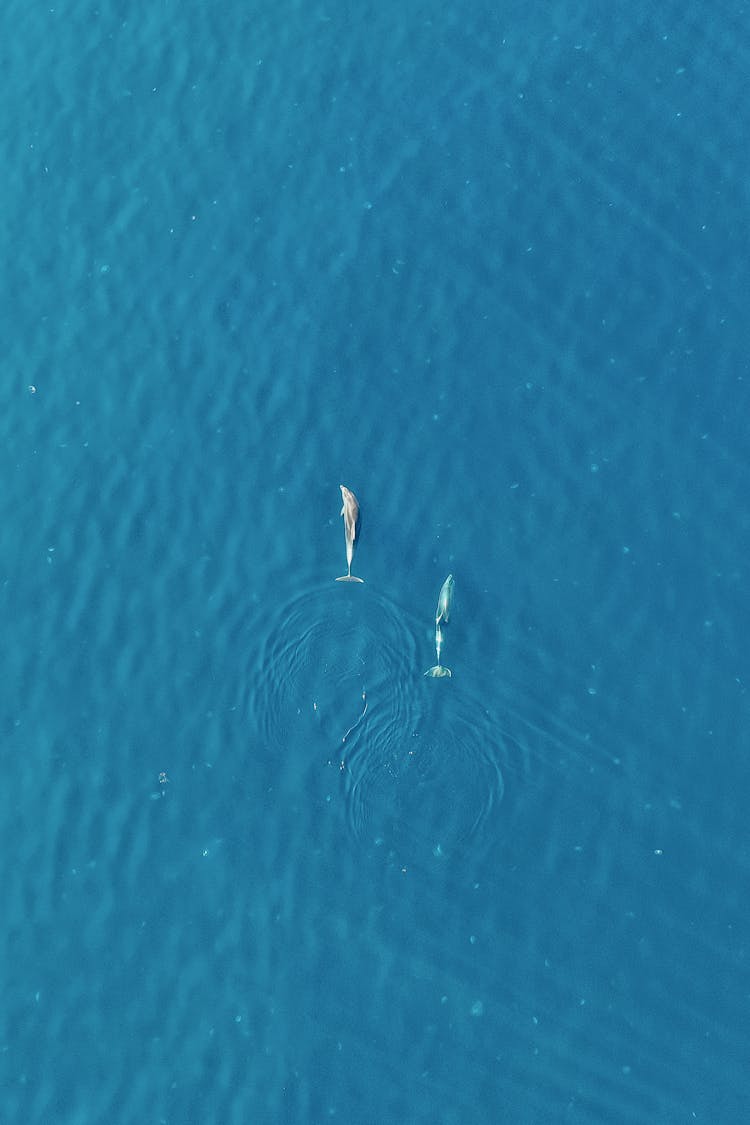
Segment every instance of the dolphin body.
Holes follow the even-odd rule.
[[[336,578],[336,581],[345,581],[362,583],[364,580],[351,574],[351,568],[354,551],[355,542],[358,533],[359,513],[359,506],[355,494],[344,485],[340,485],[343,504],[340,514],[343,516],[344,524],[348,570],[348,574]]]
[[[443,635],[442,626],[449,623],[452,607],[455,584],[452,574],[448,574],[441,588],[437,605],[435,623],[436,665],[427,670],[424,674],[427,677],[439,678],[452,676],[451,670],[440,663],[440,658],[443,642]]]

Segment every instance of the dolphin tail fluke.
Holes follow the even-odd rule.
[[[427,670],[424,674],[425,677],[438,678],[453,676],[451,670],[445,666],[438,664]]]
[[[340,576],[335,579],[338,582],[347,582],[364,583],[363,579],[350,574]]]

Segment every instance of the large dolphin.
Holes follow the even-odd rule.
[[[437,605],[435,621],[435,636],[437,664],[426,671],[424,675],[428,677],[448,677],[452,675],[451,670],[440,663],[440,658],[443,642],[443,635],[442,626],[450,621],[455,584],[452,574],[448,574],[441,588]]]
[[[355,542],[358,533],[359,513],[359,506],[356,497],[352,491],[343,485],[340,486],[343,503],[341,512],[344,522],[348,571],[347,575],[338,577],[336,581],[364,582],[364,580],[351,574],[351,568]]]

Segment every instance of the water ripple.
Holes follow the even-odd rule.
[[[417,646],[401,612],[386,598],[365,586],[329,584],[299,595],[280,609],[269,627],[251,692],[251,706],[267,747],[274,751],[287,751],[307,743],[312,736],[321,736],[332,755],[337,756],[357,731],[359,722],[370,721],[371,701],[378,700],[378,711],[387,708],[395,724],[406,724],[404,686],[414,674]]]
[[[472,852],[490,837],[482,831],[503,799],[505,789],[501,764],[508,757],[512,742],[484,706],[450,686],[447,692],[417,683],[412,696],[408,726],[397,725],[392,714],[373,706],[358,730],[342,772],[347,803],[347,819],[357,839],[387,848],[404,861],[451,855],[471,842]]]

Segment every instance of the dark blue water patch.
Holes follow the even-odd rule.
[[[6,1020],[0,1082],[7,1121],[397,1121],[660,1122],[748,1120],[743,999],[748,995],[745,830],[746,629],[748,268],[743,237],[748,155],[742,129],[748,29],[727,5],[632,7],[600,16],[589,4],[542,16],[519,3],[423,17],[394,6],[369,6],[361,20],[290,4],[284,18],[230,4],[220,20],[189,2],[176,20],[154,5],[69,19],[12,3],[5,92],[14,123],[2,211],[14,239],[4,325],[2,584],[6,666],[3,683]],[[343,590],[339,480],[352,484],[364,509],[360,589]],[[450,569],[459,582],[446,655],[451,681],[421,679],[434,657],[435,594]]]

